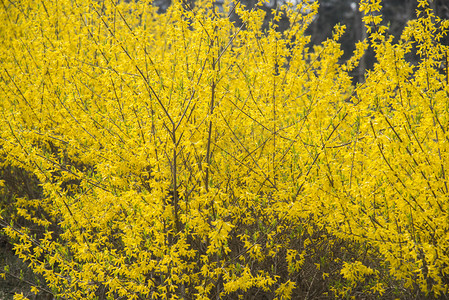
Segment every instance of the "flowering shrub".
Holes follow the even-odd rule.
[[[409,22],[397,44],[381,21],[379,1],[361,1],[370,39],[358,43],[354,55],[347,63],[338,63],[342,54],[338,41],[345,28],[337,25],[333,37],[313,49],[308,48],[309,37],[303,34],[317,9],[316,4],[295,8],[291,5],[274,13],[274,20],[267,30],[262,30],[263,11],[234,6],[244,25],[237,27],[208,2],[196,2],[195,7],[175,1],[166,14],[159,15],[147,1],[130,2],[61,0],[4,2],[0,10],[1,145],[2,165],[26,170],[38,180],[42,190],[40,197],[16,197],[16,216],[3,216],[3,230],[15,243],[15,251],[46,283],[31,286],[34,293],[46,292],[62,298],[197,299],[253,297],[284,299],[296,298],[394,295],[394,289],[398,288],[436,297],[447,294],[449,265],[449,205],[446,173],[449,166],[448,47],[438,43],[449,27],[449,21],[436,18],[426,2],[421,0],[417,19]],[[378,53],[374,69],[366,72],[365,82],[354,87],[349,72],[355,68],[369,45]],[[291,25],[287,32],[276,32],[276,19],[287,14]],[[422,57],[419,65],[409,65],[404,56],[414,50]]]

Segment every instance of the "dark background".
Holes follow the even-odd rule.
[[[340,41],[342,49],[344,52],[342,59],[343,62],[350,57],[354,51],[356,42],[362,40],[367,36],[362,21],[362,15],[358,9],[359,0],[317,0],[319,4],[318,14],[313,22],[309,27],[306,33],[311,36],[311,46],[319,44],[331,36],[333,28],[336,24],[346,25],[346,32],[342,37]],[[417,0],[384,0],[382,3],[383,24],[389,26],[389,34],[394,36],[396,41],[400,36],[408,20],[416,18]],[[371,69],[375,61],[373,50],[369,49],[360,64],[359,68],[355,69],[352,74],[355,83],[363,81],[363,77],[366,69]],[[429,0],[435,15],[443,19],[449,19],[449,0]],[[261,8],[268,12],[265,21],[266,27],[271,17],[271,10],[283,4],[286,0],[270,0],[270,4],[266,4]],[[154,0],[153,4],[159,7],[159,12],[164,13],[171,4],[171,0]],[[259,0],[239,0],[245,5],[247,9],[252,9]],[[289,20],[283,17],[279,23],[279,31],[285,30],[289,25]],[[415,65],[419,61],[419,57],[413,54],[408,54],[406,59]],[[236,26],[240,26],[241,22],[236,14],[229,17],[235,22]],[[444,45],[449,45],[449,37],[446,35],[441,43]],[[223,6],[223,0],[215,0],[215,5],[219,7]],[[194,5],[194,0],[185,0],[188,5]]]

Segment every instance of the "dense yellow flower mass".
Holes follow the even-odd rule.
[[[20,167],[38,178],[42,192],[38,198],[15,198],[16,217],[1,220],[3,229],[15,242],[15,250],[45,282],[47,292],[66,299],[120,298],[135,299],[235,299],[254,292],[272,299],[311,298],[311,286],[320,280],[327,287],[317,292],[336,297],[392,294],[392,286],[399,286],[437,297],[449,291],[449,198],[447,173],[449,168],[449,86],[447,61],[449,47],[439,43],[449,28],[449,21],[436,18],[426,1],[421,1],[416,19],[409,22],[397,44],[381,24],[380,1],[362,1],[361,6],[369,38],[358,43],[353,57],[343,65],[338,61],[342,54],[338,41],[345,28],[337,25],[333,37],[312,49],[304,32],[318,6],[302,3],[311,7],[286,7],[275,14],[288,14],[291,25],[287,32],[277,32],[275,20],[266,31],[261,29],[264,16],[262,10],[245,10],[239,3],[233,8],[244,24],[238,28],[209,2],[196,2],[195,7],[175,1],[166,14],[158,14],[148,1],[44,0],[3,1],[0,10],[0,145],[2,166]],[[353,85],[349,72],[355,68],[369,45],[375,49],[377,62],[361,84]],[[411,65],[404,57],[414,50],[420,57],[419,65]],[[31,291],[39,294],[37,284]]]

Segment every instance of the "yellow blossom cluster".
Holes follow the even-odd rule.
[[[318,7],[315,2],[277,10],[268,29],[262,30],[263,10],[245,10],[238,2],[221,12],[209,1],[187,2],[175,1],[165,14],[158,14],[149,1],[77,0],[3,0],[0,9],[0,166],[21,168],[37,178],[41,192],[38,198],[15,197],[16,215],[0,219],[4,232],[14,241],[16,254],[45,279],[44,290],[56,297],[71,299],[219,299],[235,299],[254,292],[272,299],[308,298],[319,280],[328,287],[315,292],[340,297],[353,296],[355,292],[382,296],[394,285],[436,297],[448,294],[449,279],[449,102],[448,47],[439,43],[449,28],[449,21],[437,19],[425,0],[420,0],[417,18],[409,22],[397,44],[380,17],[380,1],[363,0],[360,5],[370,37],[356,45],[354,56],[342,65],[339,40],[345,27],[337,26],[332,37],[312,49],[305,31]],[[355,69],[368,46],[373,47],[377,59],[373,69],[366,72],[365,81],[354,86],[349,72]],[[285,13],[291,22],[288,31],[277,31],[276,19]],[[237,28],[226,16],[232,12],[238,13],[243,25]],[[414,50],[421,58],[416,66],[406,61],[406,55]],[[37,284],[31,290],[38,294],[41,289]]]

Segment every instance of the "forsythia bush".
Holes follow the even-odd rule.
[[[262,32],[263,10],[246,10],[238,3],[221,13],[209,2],[196,2],[194,7],[175,1],[166,14],[159,15],[147,1],[75,0],[3,0],[0,10],[0,114],[0,143],[2,168],[20,168],[38,180],[41,192],[38,197],[14,197],[15,215],[3,214],[2,229],[15,243],[15,253],[46,281],[32,286],[32,293],[46,292],[65,299],[208,299],[250,297],[272,299],[399,295],[407,292],[438,297],[449,293],[449,120],[448,47],[439,42],[449,28],[449,21],[437,19],[425,0],[420,0],[416,19],[409,22],[397,43],[382,23],[379,0],[360,2],[369,38],[358,43],[352,59],[340,64],[339,39],[345,28],[337,25],[333,37],[311,50],[304,32],[316,11],[316,4],[289,5],[277,11],[270,28]],[[354,86],[350,74],[368,47],[375,49],[377,63],[366,75],[365,82]],[[283,33],[276,31],[276,21],[283,13],[288,15],[291,27]],[[244,23],[238,28],[225,16],[234,9]],[[405,56],[415,52],[421,57],[418,65],[410,65]]]

